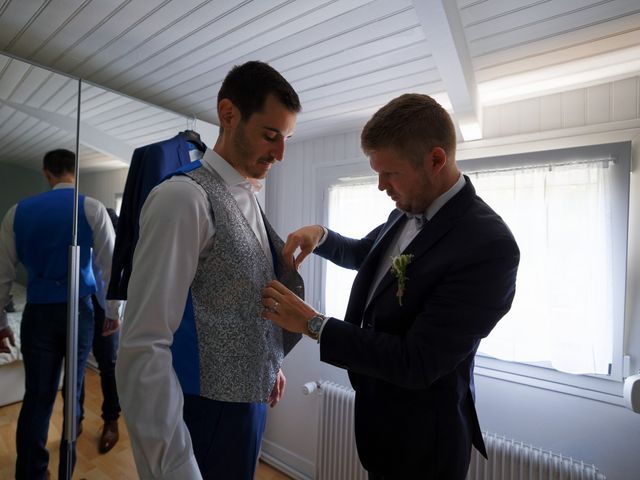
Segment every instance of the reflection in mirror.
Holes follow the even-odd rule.
[[[6,336],[5,321],[13,333],[16,345],[0,355],[0,406],[25,400],[19,409],[21,420],[16,428],[22,432],[18,447],[23,453],[17,466],[23,477],[43,476],[29,469],[47,469],[43,451],[36,452],[31,448],[34,441],[47,435],[49,421],[33,422],[38,418],[47,419],[47,405],[54,401],[63,356],[54,350],[65,349],[65,338],[55,343],[52,328],[64,335],[66,326],[67,276],[67,251],[72,219],[71,199],[73,192],[73,173],[69,176],[64,169],[56,178],[45,179],[42,162],[46,152],[60,148],[75,153],[79,80],[0,54],[0,216],[3,220],[0,236],[0,301],[3,314],[0,320],[0,336]],[[3,453],[6,465],[16,465],[16,442],[4,437],[5,445],[13,447]],[[29,391],[30,401],[25,394],[25,364],[29,364],[29,384],[49,387]],[[63,194],[51,192],[51,185],[56,182],[71,183]],[[60,443],[61,451],[67,451],[57,434],[54,442]],[[72,172],[74,154],[67,157]],[[6,475],[13,477],[13,471],[4,470]],[[44,254],[40,246],[45,244],[47,248]],[[50,465],[54,472],[58,465]],[[30,455],[23,455],[27,448]],[[6,340],[0,340],[7,347]]]
[[[171,139],[181,132],[190,131],[196,133],[202,143],[211,148],[217,136],[217,126],[203,121],[181,115],[163,108],[143,102],[83,81],[80,121],[80,192],[100,200],[107,208],[114,208],[119,214],[126,179],[134,151],[138,148]],[[197,143],[196,135],[190,134],[190,139]]]
[[[0,218],[4,216],[15,204],[25,198],[49,191],[50,187],[42,173],[42,160],[47,151],[63,148],[75,152],[79,85],[77,80],[0,54]],[[80,193],[98,200],[108,207],[118,208],[124,199],[123,194],[130,163],[136,149],[174,138],[181,132],[190,147],[201,151],[203,143],[211,147],[217,135],[217,126],[175,113],[83,82],[81,86],[82,97],[78,163],[80,168],[78,182]],[[0,406],[22,401],[25,383],[23,363],[20,358],[19,348],[12,348],[11,354],[0,353]],[[15,283],[13,304],[7,306],[18,346],[20,339],[20,327],[26,295],[27,272],[20,270]],[[0,463],[13,466],[16,461],[16,449],[0,452]],[[48,439],[58,446],[60,438],[58,434]],[[48,465],[51,472],[56,472],[56,460]],[[10,437],[5,444],[15,445]],[[11,477],[14,471],[4,471]],[[189,155],[190,160],[197,157]]]
[[[42,163],[44,155],[47,151],[61,147],[75,152],[76,133],[78,80],[4,55],[0,55],[0,184],[0,218],[4,218],[8,210],[20,200],[46,191],[50,188],[42,172]],[[17,290],[26,285],[26,273],[23,267],[19,264],[17,275]],[[0,395],[10,390],[0,385]]]

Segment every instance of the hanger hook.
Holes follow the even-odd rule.
[[[191,118],[187,117],[187,130],[190,130],[195,131],[196,129],[197,118],[195,114],[194,115],[193,113]],[[190,124],[191,121],[191,126]]]

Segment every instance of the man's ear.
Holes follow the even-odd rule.
[[[430,170],[432,170],[435,175],[439,174],[445,166],[447,162],[447,157],[446,153],[443,148],[439,147],[434,147],[427,155],[425,159]]]
[[[235,106],[229,99],[223,98],[218,105],[218,115],[220,123],[220,126],[226,129],[234,126],[239,118],[240,114],[239,110]]]

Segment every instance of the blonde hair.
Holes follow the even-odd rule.
[[[364,127],[361,136],[361,147],[365,154],[385,148],[391,148],[403,156],[414,165],[421,165],[425,154],[429,152],[435,147],[442,147],[449,158],[455,159],[456,139],[455,128],[450,116],[442,106],[428,95],[413,93],[408,93],[395,98],[377,111]]]

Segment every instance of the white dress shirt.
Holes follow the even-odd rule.
[[[92,257],[94,274],[97,286],[96,295],[101,306],[105,307],[106,317],[114,319],[119,318],[121,309],[122,301],[116,300],[109,300],[105,302],[104,294],[110,278],[112,256],[115,240],[115,233],[109,216],[103,204],[90,197],[85,197],[84,208],[85,215],[93,234],[93,248]],[[8,300],[12,284],[15,280],[16,274],[16,267],[19,261],[17,254],[15,242],[15,235],[13,227],[17,205],[13,205],[7,212],[0,226],[0,305],[5,306]],[[7,320],[6,313],[0,307],[0,329],[7,327]],[[75,187],[70,183],[58,183],[52,189],[69,188]]]
[[[172,367],[171,346],[174,334],[181,322],[189,289],[194,278],[200,258],[206,255],[215,235],[215,226],[207,195],[202,187],[186,175],[172,177],[152,190],[142,208],[140,219],[140,236],[135,252],[116,370],[120,399],[128,429],[139,475],[144,478],[185,480],[202,478],[194,456],[189,432],[183,420],[183,394],[177,377]],[[203,168],[214,170],[222,177],[263,247],[266,257],[272,262],[265,227],[252,189],[258,186],[256,180],[250,182],[212,150],[207,150],[202,160]]]

